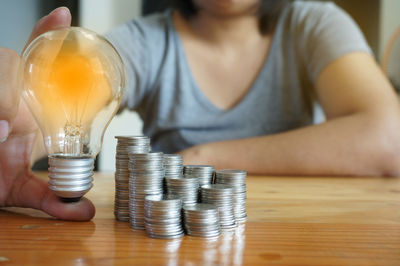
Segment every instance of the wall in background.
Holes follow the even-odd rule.
[[[379,54],[382,55],[385,48],[391,36],[397,27],[400,26],[400,0],[381,0],[380,15],[379,40]]]
[[[5,47],[16,50],[20,54],[29,36],[33,26],[36,22],[39,17],[40,5],[39,6],[40,0],[3,0],[0,4],[0,46]]]
[[[20,54],[22,51],[34,25],[41,17],[47,15],[52,10],[60,6],[66,6],[70,9],[72,14],[75,14],[77,6],[78,0],[2,0],[0,3],[0,46],[16,50]],[[73,16],[72,25],[78,25],[78,21],[77,16]]]
[[[109,30],[118,25],[128,21],[141,14],[141,0],[79,0],[79,7],[80,13],[79,17],[80,25],[88,28],[102,34],[106,33]]]

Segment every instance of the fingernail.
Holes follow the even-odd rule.
[[[69,14],[69,9],[65,7],[59,7],[55,9],[48,15],[52,15],[52,14],[60,11],[63,10],[63,12],[68,12]]]
[[[8,122],[4,120],[0,120],[0,143],[2,143],[6,141],[8,137],[9,133],[9,124]]]

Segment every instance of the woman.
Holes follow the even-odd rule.
[[[123,56],[128,69],[128,92],[125,105],[138,111],[144,121],[144,133],[152,138],[153,149],[168,152],[182,151],[186,163],[212,163],[218,168],[243,168],[252,173],[298,175],[394,175],[397,170],[397,133],[394,129],[398,124],[398,104],[391,87],[372,59],[369,48],[355,23],[337,7],[330,3],[306,2],[297,1],[284,7],[276,21],[274,16],[283,1],[235,1],[179,1],[180,12],[168,12],[130,22],[112,31],[108,36]],[[311,127],[313,102],[315,98],[320,102],[328,119],[327,123]],[[265,14],[260,18],[259,12],[276,11]],[[267,16],[269,24],[260,23]]]
[[[334,5],[300,1],[287,4],[280,9],[277,1],[246,1],[196,0],[182,9],[132,21],[114,30],[107,36],[123,56],[128,72],[128,91],[123,106],[137,110],[144,120],[144,132],[152,138],[154,149],[169,152],[181,151],[186,163],[212,163],[218,168],[241,168],[253,173],[284,175],[396,175],[399,171],[400,119],[398,103],[391,86],[374,61],[362,36],[352,20]],[[86,199],[74,205],[63,204],[49,191],[46,184],[35,177],[29,170],[31,154],[37,130],[22,102],[18,110],[8,104],[20,101],[15,92],[20,80],[17,76],[19,57],[10,51],[2,48],[0,66],[2,85],[0,135],[3,142],[0,146],[0,205],[34,207],[62,219],[86,220],[94,216],[94,206]],[[59,8],[37,23],[30,39],[52,28],[69,25],[71,17],[67,9]],[[319,100],[328,122],[311,126],[313,99]],[[261,4],[268,6],[263,13]]]

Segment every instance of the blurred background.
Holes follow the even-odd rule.
[[[81,26],[103,34],[115,26],[130,20],[135,17],[163,10],[168,7],[168,0],[44,0],[0,0],[0,46],[14,49],[20,54],[33,26],[37,20],[59,6],[66,6],[71,10],[73,21],[73,26]],[[400,24],[400,0],[335,0],[334,2],[346,10],[360,26],[378,61],[380,60],[391,35]],[[103,147],[97,161],[97,169],[104,171],[114,171],[115,163],[115,151],[116,141],[113,136],[120,135],[142,135],[142,122],[135,112],[125,111],[113,119],[104,137]],[[37,169],[47,169],[47,157],[43,162],[36,165]],[[317,117],[323,114],[317,112]],[[321,116],[315,119],[320,120]]]

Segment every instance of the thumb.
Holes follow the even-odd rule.
[[[19,88],[21,87],[22,77],[22,63],[20,58],[15,51],[5,48],[0,48],[0,143],[4,142],[7,138],[10,132],[11,132],[12,122],[17,113],[19,100]],[[70,26],[71,20],[71,15],[68,9],[69,8],[61,7],[54,10],[48,15],[39,20],[34,27],[27,44],[31,42],[34,38],[47,31],[62,27]]]
[[[36,24],[33,29],[25,47],[35,38],[41,34],[51,30],[56,29],[62,27],[66,27],[71,25],[71,15],[69,9],[65,7],[59,7],[51,12],[50,14],[40,19]]]
[[[86,221],[91,220],[95,214],[95,208],[91,201],[83,197],[79,202],[71,203],[63,203],[48,187],[47,183],[43,180],[32,174],[22,177],[22,181],[16,183],[13,188],[9,197],[13,200],[7,203],[10,206],[15,206],[35,208],[43,211],[54,217],[65,220]]]

